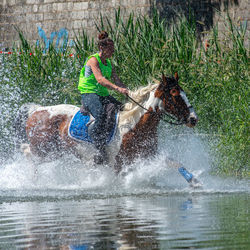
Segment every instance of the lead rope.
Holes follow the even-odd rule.
[[[136,101],[131,97],[128,95],[126,95],[128,99],[129,99],[139,106],[140,107],[150,113],[155,113],[146,108]],[[160,117],[161,120],[172,125],[182,125],[185,123],[181,122],[176,123],[178,122],[176,122],[168,121],[163,118]],[[169,114],[165,112],[162,114],[172,119],[176,119],[174,117]]]

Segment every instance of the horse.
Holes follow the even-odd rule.
[[[108,165],[112,166],[117,173],[121,171],[124,164],[131,164],[138,158],[149,158],[156,155],[158,139],[157,128],[161,120],[167,117],[170,124],[185,125],[191,128],[197,124],[198,118],[185,93],[178,83],[178,75],[172,76],[165,76],[163,73],[160,81],[155,80],[146,86],[141,87],[134,91],[129,91],[128,100],[120,112],[116,132],[114,138],[106,147],[108,156]],[[41,106],[32,104],[23,109],[17,123],[16,129],[24,141],[24,133],[28,143],[22,143],[21,147],[24,153],[30,156],[34,155],[43,158],[50,154],[54,157],[66,152],[74,154],[83,161],[92,161],[95,149],[91,143],[76,140],[69,136],[69,125],[75,113],[79,111],[79,107],[68,104],[61,104],[53,106]]]

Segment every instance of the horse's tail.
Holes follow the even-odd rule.
[[[14,119],[13,125],[15,137],[16,144],[16,148],[20,148],[20,145],[23,143],[28,142],[26,132],[26,122],[29,116],[33,111],[39,107],[40,106],[32,103],[27,103],[29,104],[23,104],[18,110],[16,115]]]

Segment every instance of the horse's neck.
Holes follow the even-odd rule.
[[[136,128],[137,129],[146,129],[143,127],[147,124],[150,125],[152,124],[157,127],[159,120],[155,118],[153,113],[151,113],[156,111],[156,108],[160,106],[160,99],[154,96],[155,88],[153,84],[146,95],[144,92],[144,96],[147,96],[147,98],[141,98],[140,104],[141,106],[135,103],[128,103],[125,105],[125,109],[120,115],[119,126],[121,134],[124,134]],[[144,108],[140,107],[143,106]],[[143,88],[142,91],[144,90]]]

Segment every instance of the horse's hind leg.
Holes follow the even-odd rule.
[[[34,177],[37,177],[37,171],[35,159],[31,149],[30,144],[26,143],[22,143],[24,144],[21,144],[20,149],[23,154],[30,164],[33,170],[33,173]]]
[[[181,163],[180,163],[175,160],[171,158],[166,157],[165,160],[165,162],[169,167],[177,169],[181,167],[182,166]]]

